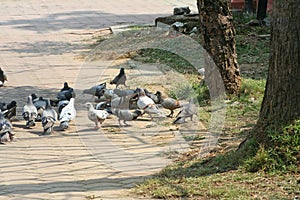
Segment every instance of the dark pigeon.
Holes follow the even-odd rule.
[[[126,82],[127,77],[126,77],[124,68],[121,68],[119,74],[109,83],[111,84],[115,84],[117,89],[119,85],[123,85],[127,87],[125,82]]]

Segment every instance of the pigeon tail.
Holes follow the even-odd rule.
[[[51,134],[53,130],[53,128],[52,130],[54,124],[56,120],[52,117],[44,117],[42,120],[42,125],[44,129],[44,134]]]
[[[64,129],[62,130],[68,129],[69,126],[68,121],[61,121],[60,124],[60,128]]]

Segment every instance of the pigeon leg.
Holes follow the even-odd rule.
[[[95,122],[95,126],[94,129],[96,130],[100,128],[101,128],[101,124],[100,126],[98,122]]]
[[[152,122],[154,118],[153,117],[149,112],[149,115],[151,119]]]
[[[125,120],[123,121],[126,126],[130,126],[131,125],[127,124]]]
[[[167,117],[173,118],[174,111],[172,109],[171,112],[168,116],[167,114]]]
[[[118,119],[119,126],[122,127],[121,121],[122,120]]]

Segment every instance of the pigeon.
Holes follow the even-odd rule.
[[[75,119],[76,115],[76,111],[74,103],[75,102],[75,98],[71,98],[68,104],[63,108],[62,109],[59,115],[60,127],[63,129],[67,129],[69,126],[69,124],[68,124],[70,121]]]
[[[114,91],[110,89],[103,89],[104,92],[103,95],[104,96],[106,100],[110,100],[120,97],[118,95],[114,93]]]
[[[172,98],[167,98],[163,99],[160,91],[159,91],[156,93],[158,98],[159,98],[159,101],[162,107],[171,111],[171,113],[166,117],[173,117],[174,111],[176,109],[182,107],[181,103],[177,100]]]
[[[146,89],[144,89],[146,95],[149,97],[157,104],[162,103],[160,101],[161,99],[157,96],[160,95],[162,94],[158,91],[154,94],[151,92],[150,92]]]
[[[189,7],[188,6],[186,7],[175,7],[173,10],[173,15],[179,15],[190,14],[191,11]]]
[[[74,99],[76,96],[76,95],[73,88],[69,87],[68,83],[66,82],[65,81],[64,86],[60,91],[57,96],[57,98],[59,101],[62,100],[69,100],[73,97]]]
[[[116,84],[116,88],[118,88],[119,85],[125,85],[123,86],[127,87],[125,81],[126,83],[126,78],[127,80],[125,73],[124,68],[121,68],[119,74],[109,83],[112,84]]]
[[[103,102],[101,102],[97,104],[95,108],[97,109],[95,110],[106,110],[109,114],[113,114],[112,111],[111,106],[111,102],[107,101]]]
[[[8,81],[7,77],[5,73],[0,66],[0,87],[4,86],[5,81]]]
[[[202,68],[198,69],[199,76],[200,74],[203,78],[205,75],[205,68]]]
[[[61,113],[63,108],[68,105],[70,101],[68,100],[62,100],[60,101],[59,101],[57,105],[58,109],[58,114],[60,114]]]
[[[39,121],[40,123],[42,116],[42,114],[46,107],[46,99],[45,99],[42,97],[37,97],[34,93],[32,94],[31,94],[33,101],[34,106],[37,108],[37,112],[38,112],[36,119],[36,121]]]
[[[133,90],[123,90],[116,88],[117,89],[113,89],[113,92],[119,97],[121,97],[131,95],[135,93],[135,91]]]
[[[93,121],[95,124],[95,129],[97,129],[101,128],[101,125],[109,115],[109,113],[105,110],[98,110],[94,109],[93,105],[89,102],[87,103],[86,103],[88,110],[88,116],[89,120]]]
[[[131,121],[137,119],[137,117],[141,116],[142,115],[142,111],[138,110],[136,110],[132,112],[131,111],[126,109],[127,110],[123,110],[115,109],[113,112],[118,118],[119,125],[122,126],[121,124],[121,120],[123,120],[123,122],[126,126],[130,125],[125,122],[127,121]]]
[[[57,113],[52,107],[48,98],[46,101],[46,107],[42,114],[42,119],[43,133],[44,135],[53,133],[53,127],[57,118]]]
[[[86,94],[90,94],[95,96],[98,97],[99,100],[102,95],[103,97],[104,90],[102,89],[106,89],[106,83],[104,83],[106,82],[102,83],[98,85],[92,87],[88,89],[83,90],[83,93]]]
[[[27,99],[27,103],[24,105],[22,115],[24,119],[26,122],[26,128],[31,128],[29,127],[35,126],[35,121],[37,117],[38,112],[36,107],[34,105],[32,101],[32,96],[28,96]]]
[[[197,115],[197,112],[198,110],[193,100],[194,99],[190,99],[189,103],[184,105],[183,105],[181,110],[176,117],[175,122],[174,120],[173,124],[179,124],[184,123],[186,118],[190,117],[191,121],[193,120],[193,115]]]
[[[14,101],[12,101],[8,104],[6,106],[6,103],[0,103],[0,109],[5,118],[9,119],[10,120],[14,117],[16,117],[16,111],[17,105],[16,101],[12,100]]]
[[[134,94],[129,95],[121,97],[118,97],[111,100],[111,108],[114,109],[114,108],[121,109],[129,109],[137,107],[133,105],[137,104],[136,103],[137,99],[135,97],[138,95],[134,93]]]
[[[0,111],[0,144],[4,144],[8,142],[11,142],[14,138],[14,134],[12,132],[12,125],[9,120],[5,118],[3,114]]]
[[[140,88],[138,88],[138,95],[139,97],[137,101],[137,105],[139,109],[145,111],[143,112],[150,115],[152,121],[153,119],[152,113],[153,114],[157,114],[161,117],[165,117],[164,116],[163,112],[162,112],[151,98],[147,96],[146,95],[144,90]]]

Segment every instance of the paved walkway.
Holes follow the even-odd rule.
[[[178,132],[167,130],[163,124],[152,126],[141,121],[130,128],[118,128],[115,119],[109,119],[100,131],[94,131],[92,123],[87,120],[83,103],[93,98],[86,96],[82,96],[75,100],[79,115],[68,131],[64,132],[57,131],[53,136],[40,136],[43,127],[39,124],[31,130],[24,129],[24,123],[20,116],[13,123],[17,140],[9,145],[0,145],[0,199],[134,199],[127,195],[126,190],[131,187],[145,177],[159,170],[171,161],[166,156],[160,154],[172,151],[180,151],[188,147]],[[54,97],[62,86],[64,81],[68,81],[70,85],[80,89],[93,85],[100,80],[106,80],[116,73],[117,68],[107,69],[107,63],[101,62],[83,61],[79,55],[89,50],[88,46],[93,35],[101,34],[101,30],[116,25],[132,23],[137,24],[153,24],[155,17],[169,15],[172,11],[174,6],[184,6],[189,5],[195,12],[195,1],[167,0],[162,1],[144,0],[96,1],[88,0],[57,1],[23,0],[19,1],[11,0],[2,0],[1,4],[0,21],[0,64],[7,74],[9,80],[4,88],[0,88],[1,101],[9,101],[15,99],[20,107],[24,105],[26,97],[34,92],[42,96]],[[137,73],[132,69],[132,74]]]

